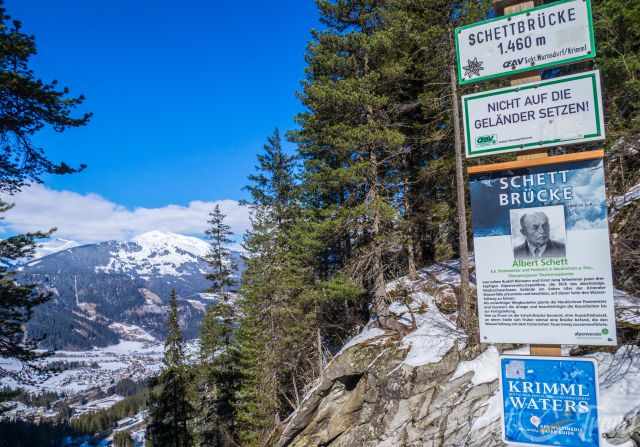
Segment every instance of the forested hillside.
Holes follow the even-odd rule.
[[[299,148],[295,155],[283,152],[277,131],[270,137],[259,158],[258,171],[250,180],[251,206],[254,210],[254,228],[244,241],[250,254],[243,282],[242,317],[237,341],[242,367],[240,391],[234,399],[235,419],[232,426],[242,445],[261,445],[288,415],[299,406],[305,391],[317,381],[329,359],[371,318],[382,328],[401,331],[388,311],[388,302],[399,299],[386,291],[385,282],[403,275],[415,278],[416,268],[459,256],[455,183],[450,68],[453,63],[452,28],[493,14],[490,1],[454,2],[437,0],[317,1],[323,27],[313,31],[306,55],[307,68],[299,96],[306,110],[295,118],[300,126],[286,135]],[[640,4],[618,0],[595,0],[594,13],[599,50],[595,64],[603,73],[606,96],[608,195],[612,198],[611,221],[616,286],[633,293],[640,293],[640,234],[638,201],[622,206],[621,197],[640,182],[640,81]],[[541,73],[545,79],[585,69],[571,66]],[[594,148],[588,146],[554,149],[555,153]],[[462,93],[474,91],[477,87],[467,87]]]
[[[200,254],[167,248],[147,250],[142,242],[112,242],[74,248],[25,265],[19,274],[9,268],[33,253],[37,240],[52,233],[33,233],[0,241],[0,294],[15,298],[7,311],[19,316],[0,329],[0,357],[23,360],[29,367],[43,356],[35,347],[86,347],[118,341],[118,330],[136,328],[164,345],[163,364],[155,378],[135,385],[135,393],[113,391],[117,404],[81,415],[60,411],[59,424],[42,423],[32,438],[77,436],[73,441],[111,445],[251,447],[320,446],[502,446],[499,430],[498,360],[501,353],[527,354],[520,345],[479,345],[474,284],[467,290],[462,274],[466,249],[473,253],[471,228],[461,230],[460,222],[471,222],[468,190],[457,180],[453,109],[461,95],[506,86],[510,81],[502,80],[455,88],[454,28],[496,16],[492,0],[314,0],[321,24],[310,32],[298,96],[301,107],[293,129],[274,129],[258,152],[255,171],[246,180],[244,205],[251,210],[251,229],[243,235],[243,258],[229,250],[236,242],[228,217],[217,203],[208,214]],[[604,146],[615,293],[619,348],[591,346],[563,347],[574,356],[593,355],[604,374],[602,420],[609,424],[601,431],[618,446],[640,435],[640,408],[633,398],[640,390],[640,0],[592,0],[597,46],[596,60],[541,71],[542,80],[598,68],[602,76],[607,138]],[[0,191],[15,193],[44,174],[72,173],[78,170],[49,161],[40,150],[19,144],[46,122],[60,129],[85,125],[91,114],[72,119],[70,113],[83,99],[35,81],[18,92],[40,87],[50,109],[20,123],[28,129],[13,136],[10,122],[0,121],[0,142],[34,164],[0,166]],[[26,59],[36,50],[32,40],[7,23],[0,26],[0,41]],[[0,89],[12,87],[11,64],[0,50]],[[551,148],[556,155],[602,148],[598,143]],[[515,159],[513,155],[464,160],[465,166]],[[22,421],[0,423],[2,432],[30,430]],[[197,349],[187,349],[185,340],[196,336]],[[21,277],[38,284],[21,286],[13,279]],[[2,391],[0,401],[14,398],[13,391]],[[50,332],[59,343],[41,341]],[[11,208],[0,199],[0,215]],[[25,334],[39,338],[24,345]],[[22,62],[22,75],[33,75]],[[471,283],[476,282],[471,255]]]
[[[209,285],[205,277],[207,265],[203,258],[207,254],[208,244],[201,239],[156,231],[144,234],[131,241],[109,241],[70,248],[29,262],[21,267],[17,279],[24,284],[38,284],[42,290],[49,291],[54,299],[38,307],[28,325],[28,333],[32,338],[40,339],[39,348],[59,350],[78,350],[115,344],[120,339],[135,339],[136,335],[147,341],[164,338],[167,300],[172,289],[176,289],[181,301],[183,327],[188,339],[196,336],[206,306],[216,295],[202,295]],[[235,279],[228,289],[237,290],[243,264],[240,254],[234,251],[231,255],[239,269],[232,273]]]

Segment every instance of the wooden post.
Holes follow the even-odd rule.
[[[495,10],[498,15],[506,15],[516,13],[528,9],[535,7],[537,3],[540,3],[540,1],[532,0],[493,0],[493,5]]]
[[[459,248],[461,263],[461,276],[460,293],[457,300],[458,316],[458,327],[465,330],[472,344],[476,344],[479,336],[474,324],[470,324],[472,320],[469,289],[469,255],[467,235],[466,206],[464,176],[464,163],[461,134],[459,100],[457,86],[456,64],[453,40],[453,29],[450,33],[451,53],[451,61],[450,76],[453,112],[454,132],[456,182],[459,235]]]
[[[536,6],[536,0],[493,0],[494,7],[498,14],[502,10],[505,15],[520,12],[524,10],[532,8]],[[530,355],[539,356],[561,356],[561,345],[530,345]],[[542,75],[538,72],[536,73],[526,73],[516,77],[511,80],[511,86],[520,85],[540,81]],[[548,153],[546,149],[536,149],[523,152],[517,156],[517,160],[527,160],[548,157]]]

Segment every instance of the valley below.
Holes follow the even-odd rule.
[[[460,280],[458,262],[436,264],[420,271],[417,280],[401,278],[386,285],[389,295],[399,298],[389,308],[402,330],[397,332],[379,329],[373,320],[341,348],[326,366],[324,373],[306,393],[299,407],[283,424],[283,428],[272,441],[280,446],[322,445],[336,438],[336,445],[474,445],[500,446],[497,374],[497,359],[501,352],[527,354],[527,346],[484,346],[479,350],[468,350],[465,335],[456,329],[451,303]],[[142,327],[122,322],[112,322],[108,325],[119,337],[116,344],[82,350],[56,350],[41,363],[55,370],[39,376],[19,378],[21,372],[19,363],[3,360],[0,366],[17,377],[5,376],[0,382],[4,389],[18,389],[29,398],[6,401],[2,419],[37,424],[64,418],[73,426],[93,427],[88,421],[102,419],[89,433],[68,437],[68,446],[109,446],[119,431],[126,431],[138,447],[144,445],[148,414],[144,398],[152,380],[163,368],[164,342]],[[608,444],[631,447],[630,437],[635,429],[634,417],[640,409],[637,404],[640,370],[638,349],[627,345],[614,352],[591,353],[601,366],[600,383],[608,404],[602,407],[603,428]],[[622,327],[638,328],[640,303],[636,297],[616,291],[618,324]],[[191,338],[185,345],[186,363],[196,363],[199,352],[199,339]],[[378,420],[375,430],[368,420]],[[565,354],[576,347],[564,346]],[[370,396],[387,396],[381,401]]]
[[[50,295],[49,301],[37,308],[27,328],[27,336],[39,341],[39,352],[48,354],[32,369],[11,358],[0,359],[0,390],[17,396],[3,402],[0,420],[38,424],[49,422],[69,421],[71,425],[80,418],[113,409],[118,404],[127,408],[125,413],[133,413],[114,421],[108,429],[96,429],[94,434],[71,437],[68,445],[100,445],[111,440],[115,431],[125,430],[139,443],[143,442],[146,410],[145,402],[150,380],[158,375],[163,367],[164,347],[170,292],[176,290],[181,324],[185,337],[185,354],[187,362],[195,361],[199,348],[198,331],[207,306],[219,300],[217,294],[208,292],[211,283],[204,278],[209,268],[204,259],[210,248],[209,244],[201,239],[170,233],[151,231],[126,242],[112,241],[83,245],[68,241],[53,241],[38,252],[40,256],[18,267],[18,278],[20,282],[41,284],[40,290]],[[228,288],[229,296],[234,297],[244,265],[240,253],[232,252],[232,263],[238,267],[233,273],[234,284]]]

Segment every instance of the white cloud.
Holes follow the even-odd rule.
[[[250,227],[248,209],[234,200],[222,200],[213,202],[193,201],[186,206],[176,205],[169,205],[159,208],[142,208],[128,209],[93,193],[85,195],[69,191],[59,191],[50,189],[42,185],[34,185],[11,197],[3,197],[4,200],[15,204],[15,207],[6,213],[1,225],[5,232],[24,232],[42,230],[57,227],[55,237],[74,240],[80,242],[94,242],[108,240],[126,240],[148,231],[156,230],[196,236],[202,236],[207,226],[206,222],[208,214],[217,203],[227,216],[226,221],[238,238]]]

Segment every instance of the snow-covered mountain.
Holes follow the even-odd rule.
[[[75,241],[60,238],[56,238],[47,241],[39,243],[35,253],[34,260],[51,254],[71,248],[81,245],[81,244]]]
[[[196,273],[203,275],[207,272],[200,264],[199,260],[207,254],[209,247],[207,243],[199,239],[172,233],[165,233],[158,231],[152,231],[141,235],[133,239],[128,243],[119,245],[116,250],[111,250],[108,264],[96,266],[96,271],[107,273],[132,273],[144,277],[148,277],[159,274],[161,275],[180,276]]]
[[[208,267],[202,258],[209,250],[208,243],[198,238],[152,230],[127,242],[111,241],[77,246],[71,241],[66,241],[67,246],[56,244],[54,252],[29,262],[20,269],[19,281],[40,284],[54,295],[49,302],[38,307],[28,329],[31,337],[44,338],[41,343],[43,347],[57,349],[84,349],[116,343],[121,339],[150,341],[164,336],[168,298],[172,289],[176,290],[179,297],[180,312],[185,333],[188,338],[196,336],[199,323],[206,307],[216,296],[204,293],[211,284],[204,276]],[[237,264],[236,285],[244,266],[240,253],[232,252],[232,259]]]

